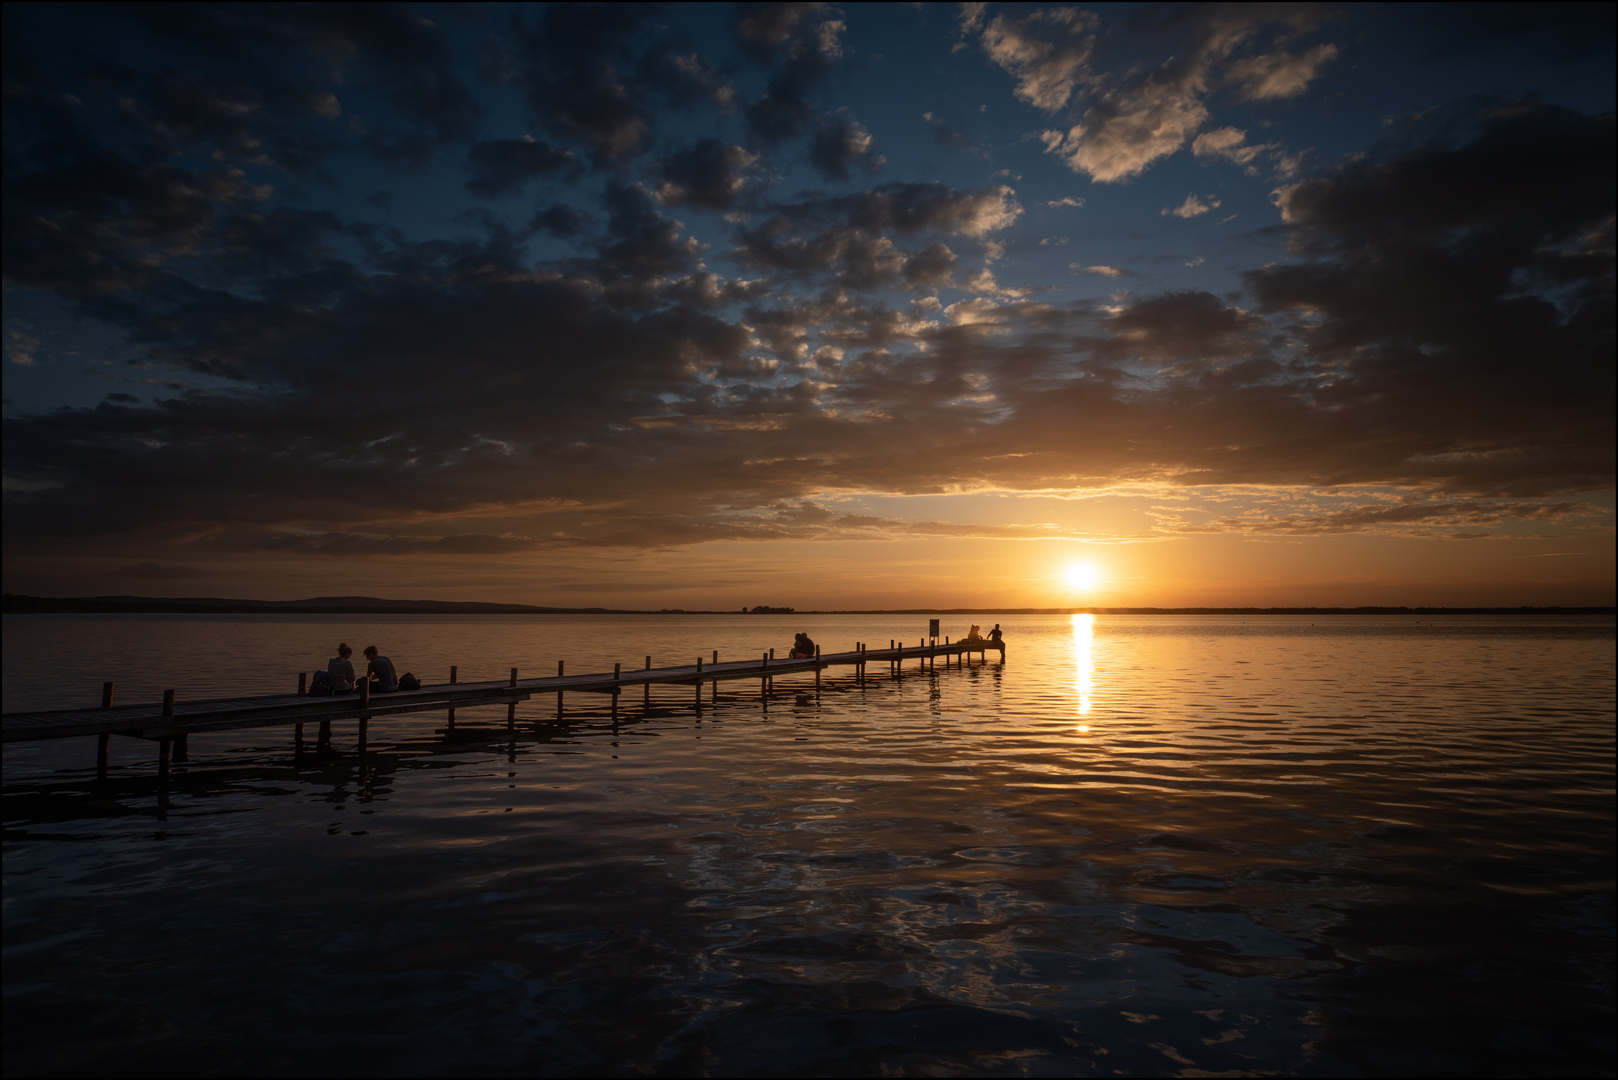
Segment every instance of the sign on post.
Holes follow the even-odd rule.
[[[929,637],[936,640],[940,635],[940,620],[935,618],[929,621]]]

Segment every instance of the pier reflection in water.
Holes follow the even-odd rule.
[[[658,1073],[1314,1074],[1610,1072],[1613,626],[1610,620],[1121,618],[1006,618],[1009,662],[798,685],[730,692],[697,715],[687,689],[671,686],[612,722],[605,701],[533,702],[509,741],[503,713],[461,712],[452,739],[435,716],[376,722],[364,760],[348,742],[294,759],[282,733],[253,730],[198,737],[160,804],[146,745],[120,741],[111,780],[95,783],[90,748],[31,744],[6,752],[6,1065],[8,1073]],[[599,665],[641,656],[748,655],[803,628],[824,645],[918,634],[891,618],[673,619],[6,620],[6,708],[29,707],[28,695],[141,671],[157,688],[215,664],[235,692],[242,655],[261,657],[266,690],[278,689],[338,638],[380,642],[410,670]]]

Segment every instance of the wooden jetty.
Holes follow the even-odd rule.
[[[506,680],[460,683],[452,666],[449,681],[412,690],[372,695],[363,680],[358,693],[318,697],[305,693],[306,675],[300,675],[297,693],[179,702],[174,690],[166,690],[160,703],[114,705],[114,683],[104,683],[101,707],[10,713],[0,716],[0,741],[5,743],[98,735],[97,767],[105,774],[110,736],[119,735],[157,741],[159,776],[167,776],[171,761],[186,761],[187,735],[241,728],[293,724],[295,742],[301,745],[305,723],[318,723],[321,743],[330,740],[332,722],[355,721],[360,752],[364,753],[371,718],[444,709],[453,731],[457,708],[506,704],[508,728],[515,725],[517,704],[538,695],[557,694],[557,719],[562,720],[565,693],[574,692],[611,694],[614,717],[623,692],[638,685],[648,706],[652,684],[693,684],[695,708],[702,709],[703,684],[712,684],[716,700],[720,681],[759,679],[765,693],[779,677],[812,674],[817,688],[825,668],[854,666],[862,679],[871,665],[886,666],[889,674],[900,674],[907,661],[919,661],[923,670],[934,670],[939,657],[959,668],[975,653],[985,659],[988,650],[1005,655],[1004,643],[976,639],[952,643],[947,639],[910,646],[891,640],[888,649],[872,648],[858,642],[854,650],[799,659],[776,659],[771,649],[756,660],[718,662],[717,651],[707,664],[699,657],[693,665],[654,668],[648,655],[644,668],[567,676],[561,661],[556,676],[522,678],[514,667]]]

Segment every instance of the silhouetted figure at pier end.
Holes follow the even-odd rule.
[[[794,644],[790,653],[790,659],[804,659],[813,658],[816,654],[816,646],[806,633],[800,632],[795,635]]]

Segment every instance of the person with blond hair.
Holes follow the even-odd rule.
[[[352,648],[345,642],[340,642],[337,648],[337,656],[328,662],[327,671],[329,685],[333,694],[345,694],[354,692],[356,684],[356,672],[351,660]]]

